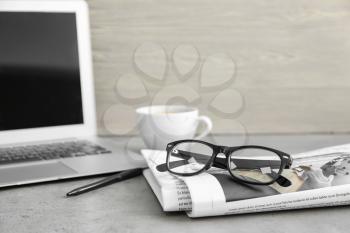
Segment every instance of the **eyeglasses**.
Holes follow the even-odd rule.
[[[166,149],[167,153],[166,164],[167,169],[170,173],[181,176],[191,176],[199,174],[207,170],[213,166],[222,169],[227,169],[234,180],[250,184],[259,185],[268,185],[275,182],[285,187],[291,185],[290,181],[281,175],[283,169],[290,168],[292,161],[290,155],[274,149],[261,146],[250,145],[234,147],[220,146],[206,142],[197,140],[180,140],[168,144]]]

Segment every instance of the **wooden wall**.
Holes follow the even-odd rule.
[[[135,120],[133,109],[139,106],[161,103],[182,103],[181,97],[185,97],[191,104],[199,107],[202,113],[213,118],[216,133],[239,133],[245,131],[252,133],[350,132],[350,1],[346,0],[245,0],[88,0],[92,31],[92,41],[99,127],[100,134],[122,134],[134,132]],[[212,77],[214,83],[223,76],[229,75],[232,62],[234,66],[234,72],[229,81],[216,88],[205,88],[204,78]],[[144,48],[143,69],[137,58]],[[184,48],[178,57],[174,59],[174,48]],[[180,75],[182,67],[191,71],[184,78]],[[220,63],[220,55],[224,64],[203,65],[211,61]],[[163,76],[158,80],[151,76]],[[196,50],[200,56],[196,60]],[[150,61],[145,61],[149,54]]]

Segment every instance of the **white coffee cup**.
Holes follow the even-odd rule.
[[[166,105],[160,106],[149,106],[138,108],[136,111],[138,118],[138,127],[142,138],[149,149],[165,150],[167,144],[170,142],[183,139],[199,139],[204,137],[212,130],[212,122],[209,117],[203,116],[199,116],[198,109],[192,107],[179,105]],[[205,126],[204,130],[196,136],[199,123],[203,123]]]

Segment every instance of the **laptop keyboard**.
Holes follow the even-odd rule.
[[[0,148],[0,165],[13,163],[26,162],[36,161],[41,160],[48,160],[66,158],[85,156],[91,155],[112,153],[110,151],[100,146],[84,140],[78,140],[76,141],[58,142],[46,144],[9,147]]]

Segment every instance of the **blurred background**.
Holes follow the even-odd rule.
[[[201,114],[209,116],[214,120],[214,133],[329,133],[350,132],[350,25],[350,1],[344,0],[288,0],[282,1],[260,0],[131,0],[89,0],[93,54],[99,134],[104,135],[114,135],[135,134],[136,117],[133,110],[140,106],[153,104],[186,103],[200,108]]]

